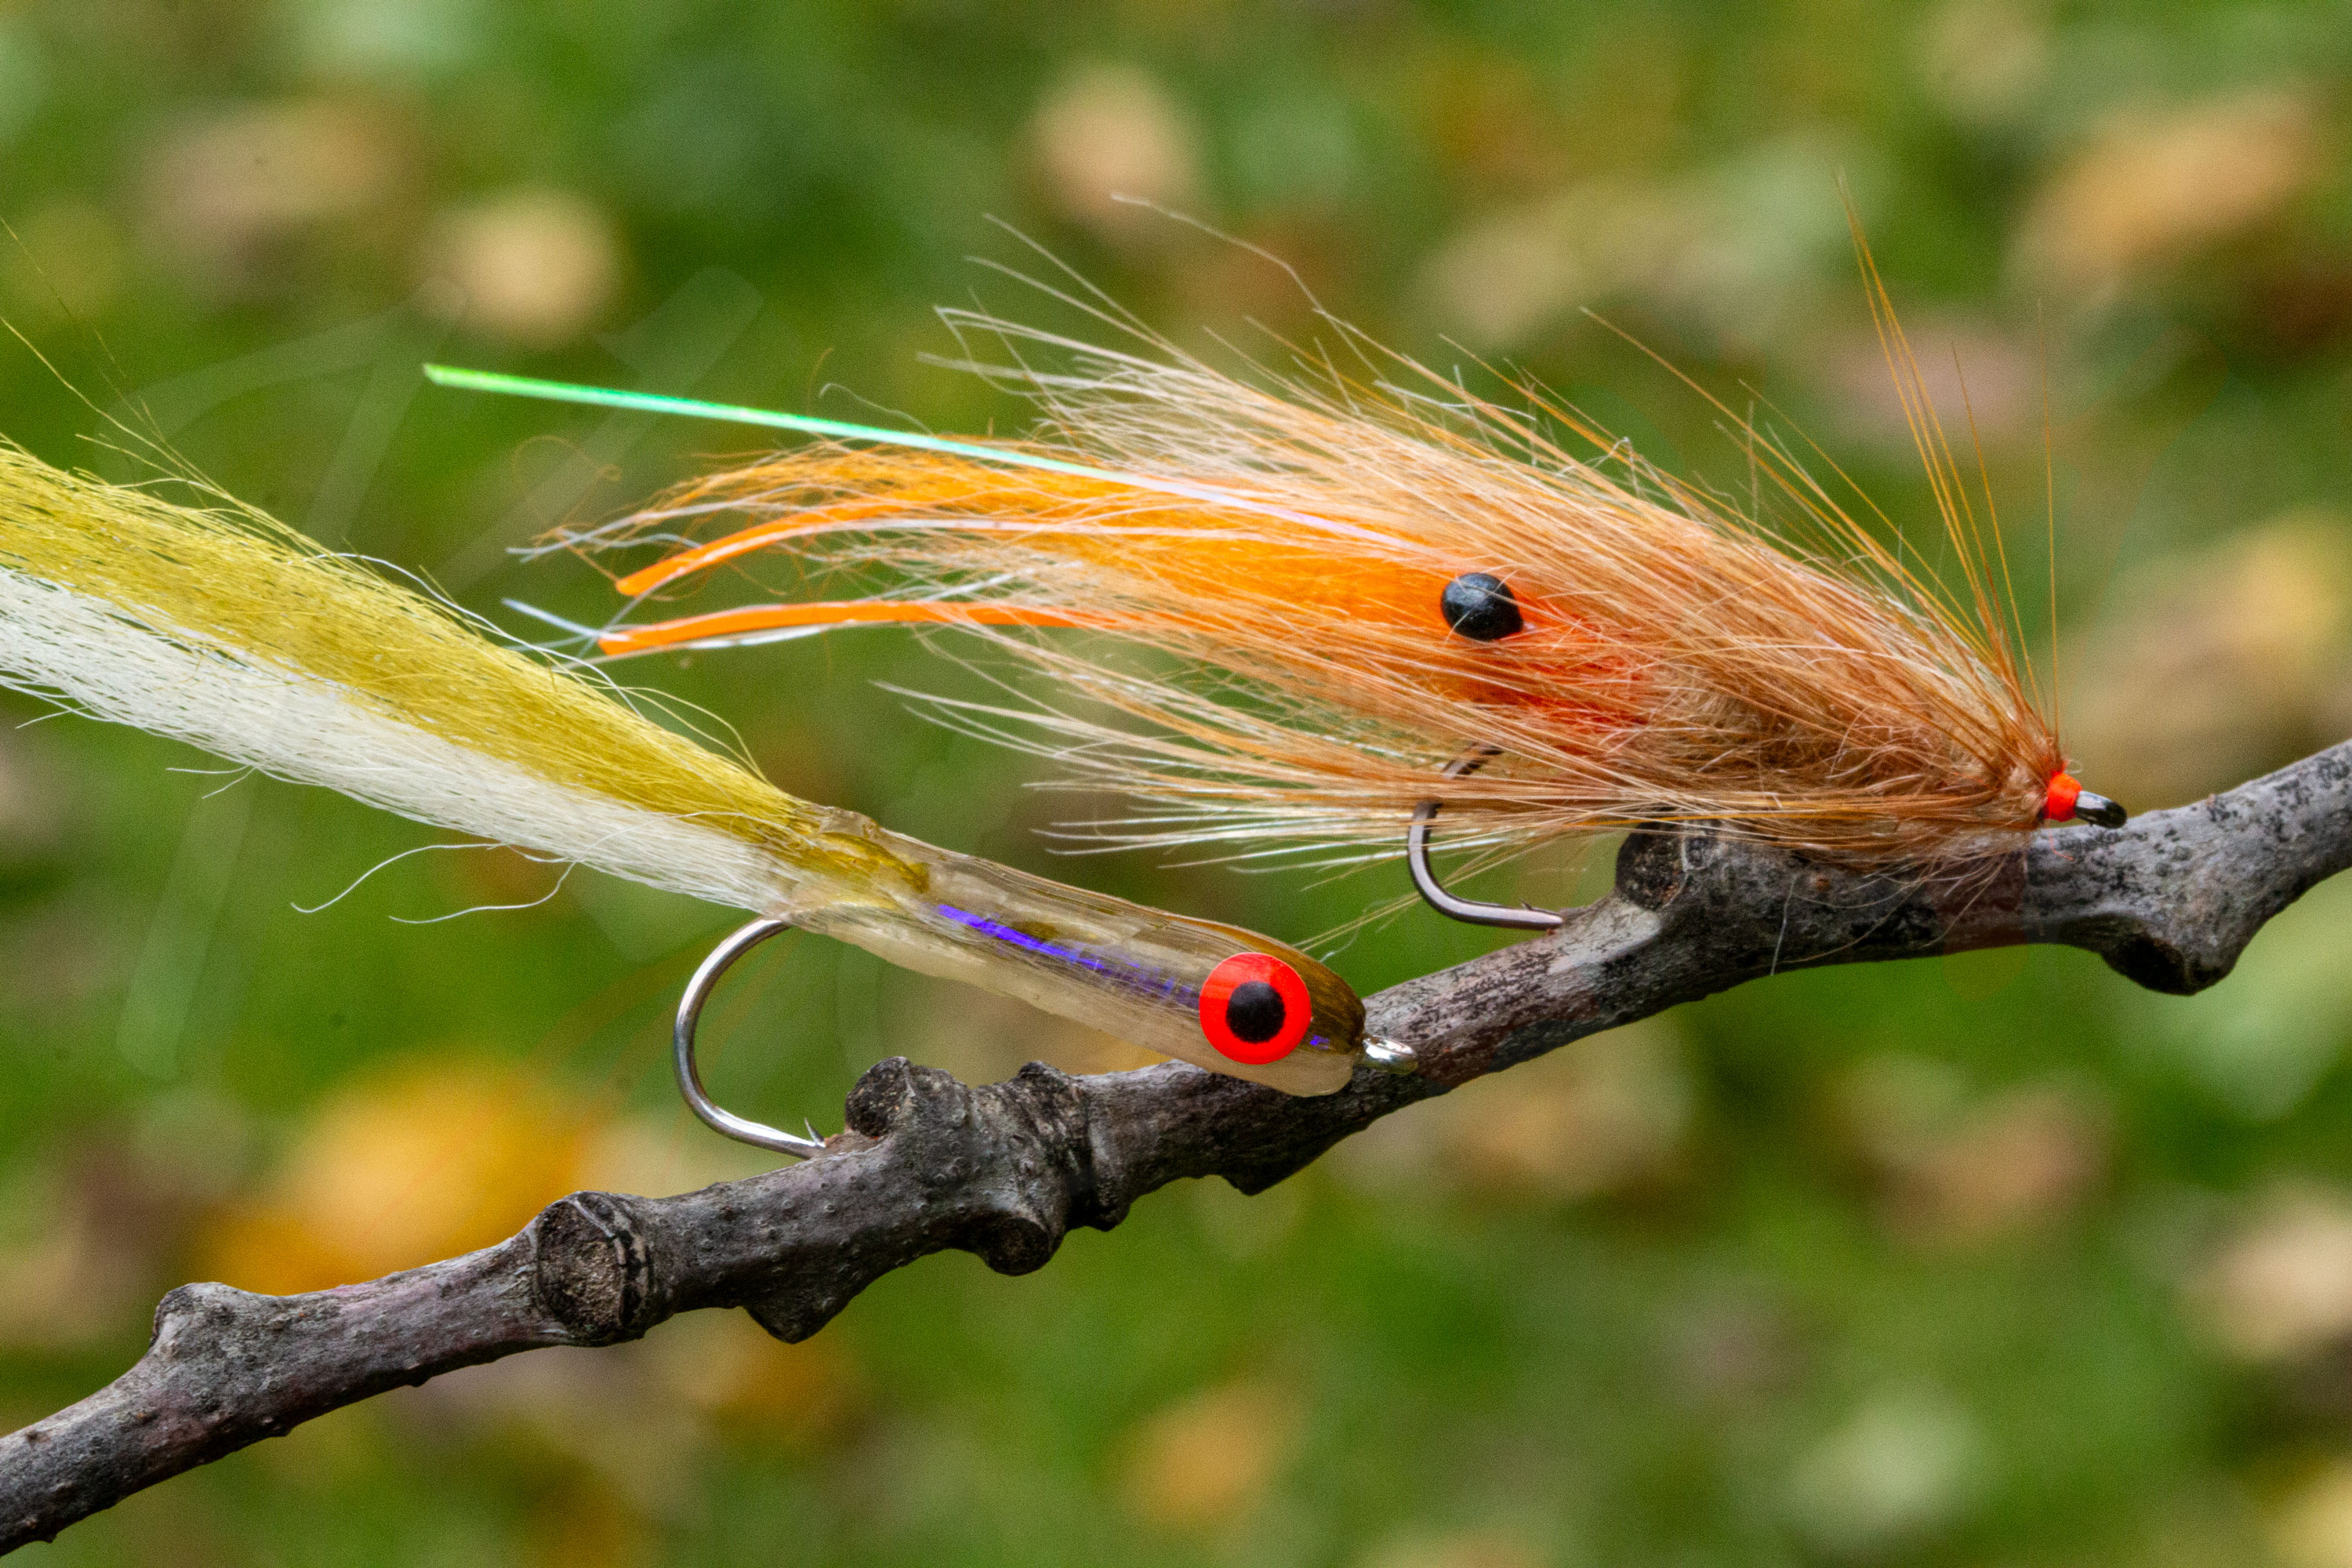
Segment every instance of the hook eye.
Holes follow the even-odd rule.
[[[711,1100],[703,1087],[695,1056],[695,1038],[699,1017],[709,993],[730,967],[751,948],[791,927],[789,921],[761,918],[735,930],[705,958],[689,981],[681,998],[674,1029],[674,1066],[680,1093],[696,1116],[709,1127],[730,1138],[804,1160],[825,1152],[825,1144],[813,1133],[803,1138],[731,1113]]]
[[[2077,797],[2074,815],[2080,820],[2106,828],[2121,828],[2128,820],[2128,813],[2121,804],[2105,796],[2084,790]]]

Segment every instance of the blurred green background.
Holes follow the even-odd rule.
[[[2195,798],[2352,731],[2352,206],[2345,94],[2352,16],[2337,5],[1265,0],[732,5],[709,0],[17,0],[0,16],[0,308],[59,374],[10,345],[0,427],[53,460],[136,471],[92,438],[131,396],[198,468],[322,539],[429,573],[488,614],[509,596],[600,619],[608,591],[584,566],[505,553],[555,521],[599,517],[753,440],[742,431],[471,398],[421,386],[425,356],[947,429],[1008,428],[1022,411],[921,356],[952,351],[938,302],[1057,319],[982,261],[1036,268],[1033,237],[1192,348],[1314,331],[1299,289],[1250,251],[1108,196],[1148,196],[1286,258],[1332,310],[1423,359],[1522,365],[1667,465],[1744,492],[1746,469],[1702,403],[1581,310],[1595,309],[1739,408],[1766,399],[1908,521],[1931,515],[1864,307],[1839,200],[1845,181],[1948,415],[1966,391],[2002,513],[2036,559],[2053,453],[2066,728],[2085,779],[2140,808]],[[373,1401],[154,1489],[28,1556],[62,1563],[1332,1564],[1365,1568],[1797,1563],[2352,1565],[2352,889],[2326,885],[2276,921],[2220,990],[2189,1002],[2141,995],[2083,953],[2040,950],[1780,978],[1603,1038],[1400,1117],[1255,1201],[1213,1184],[1168,1192],[1018,1281],[950,1256],[892,1275],[806,1346],[775,1347],[741,1319],[698,1313],[621,1351],[537,1353]],[[754,1167],[676,1107],[661,1059],[666,1010],[725,914],[483,849],[405,858],[314,914],[370,866],[442,837],[314,791],[222,776],[184,748],[67,718],[0,733],[0,1428],[80,1397],[138,1354],[155,1296],[190,1277],[291,1290],[362,1278],[491,1240],[575,1185],[672,1192]],[[868,631],[632,671],[722,712],[781,784],[947,845],[1304,941],[1398,892],[1395,866],[1341,879],[1054,856],[1037,834],[1072,804],[1023,789],[1032,765],[921,724],[875,680],[952,690],[957,674],[903,632]],[[801,940],[731,982],[709,1036],[721,1097],[761,1115],[831,1126],[856,1070],[894,1050],[987,1079],[1037,1054],[1076,1068],[1132,1059],[1107,1041]],[[1475,953],[1488,939],[1412,909],[1353,938],[1334,962],[1366,991]],[[1567,898],[1575,867],[1531,868],[1526,891]]]

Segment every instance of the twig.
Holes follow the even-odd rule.
[[[1008,1275],[1041,1268],[1073,1226],[1113,1227],[1136,1199],[1178,1178],[1219,1175],[1247,1194],[1268,1188],[1384,1114],[1569,1042],[1773,972],[2031,942],[2089,948],[2139,984],[2183,994],[2219,982],[2262,924],[2317,881],[2352,864],[2352,742],[2223,795],[2109,832],[2084,827],[2039,834],[2021,852],[1927,878],[1862,874],[1694,831],[1637,834],[1619,854],[1614,891],[1550,933],[1370,998],[1372,1031],[1418,1047],[1423,1070],[1409,1078],[1363,1071],[1340,1093],[1302,1100],[1179,1064],[1080,1079],[1034,1063],[1008,1082],[975,1088],[897,1058],[870,1068],[849,1096],[846,1131],[812,1162],[667,1199],[574,1193],[498,1247],[359,1285],[280,1299],[196,1283],[163,1299],[151,1348],[121,1378],[72,1406],[0,1440],[0,1551],[43,1539],[143,1488],[390,1387],[541,1346],[614,1344],[687,1310],[742,1307],[780,1339],[809,1337],[878,1277],[935,1250],[966,1249]]]

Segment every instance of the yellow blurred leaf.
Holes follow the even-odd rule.
[[[2256,226],[2273,217],[2316,180],[2326,165],[2311,106],[2296,94],[2270,90],[2191,107],[2126,112],[2048,176],[2029,205],[2018,242],[2020,262],[2032,274],[2071,295],[2093,292]]]
[[[2173,805],[2234,784],[2341,737],[2347,656],[2352,654],[2352,529],[2334,514],[2297,510],[2209,546],[2170,555],[2126,574],[2108,595],[2114,608],[2064,662],[2072,681],[2063,713],[2069,744],[2099,790],[2126,798],[2136,810]]]
[[[1665,1173],[1681,1152],[1691,1112],[1691,1092],[1677,1036],[1671,1025],[1631,1026],[1572,1042],[1510,1074],[1486,1093],[1448,1096],[1443,1138],[1465,1183],[1503,1191],[1570,1201],[1624,1187]]]
[[[1170,1531],[1204,1531],[1243,1517],[1264,1500],[1291,1459],[1303,1415],[1295,1394],[1269,1383],[1243,1380],[1208,1390],[1149,1417],[1130,1434],[1118,1491],[1130,1510],[1145,1522]]]
[[[140,192],[144,230],[155,253],[207,292],[232,296],[246,289],[268,262],[276,241],[314,226],[355,218],[387,203],[414,179],[414,150],[402,127],[377,109],[351,99],[311,98],[219,108],[171,121],[149,150]]]
[[[2190,1286],[2190,1299],[2223,1346],[2243,1359],[2259,1362],[2284,1360],[2317,1352],[2352,1334],[2352,1204],[2341,1192],[2299,1184],[2273,1190],[2225,1241]]]
[[[614,299],[622,269],[618,236],[610,218],[594,204],[571,191],[524,186],[440,214],[425,249],[425,270],[455,283],[465,294],[467,324],[523,346],[544,349],[571,342],[596,323]]]
[[[1032,129],[1037,167],[1049,196],[1066,215],[1114,241],[1186,232],[1148,208],[1119,202],[1119,196],[1181,209],[1196,206],[1201,191],[1194,128],[1181,103],[1148,73],[1131,66],[1099,62],[1077,67],[1051,88],[1036,110]]]
[[[708,1310],[685,1314],[663,1325],[648,1342],[666,1384],[688,1403],[726,1425],[797,1447],[816,1447],[839,1431],[861,1406],[866,1391],[846,1342],[837,1333],[823,1333],[794,1345],[780,1342],[741,1312]]]
[[[1910,1240],[1946,1245],[1977,1244],[2045,1227],[2075,1213],[2107,1174],[2112,1131],[2102,1100],[2087,1086],[2063,1080],[2021,1085],[1982,1097],[1971,1096],[1957,1073],[1942,1063],[1892,1054],[1871,1058],[1846,1074],[1837,1089],[1833,1111],[1843,1135],[1881,1184],[1885,1215],[1891,1226]]]
[[[454,1053],[402,1061],[364,1075],[319,1107],[257,1201],[229,1207],[206,1229],[199,1251],[217,1278],[244,1288],[279,1295],[354,1282],[487,1246],[511,1235],[546,1203],[577,1188],[585,1125],[582,1113],[505,1064]]]

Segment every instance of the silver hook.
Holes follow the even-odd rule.
[[[1407,864],[1415,888],[1425,901],[1441,913],[1465,922],[1501,928],[1543,931],[1556,930],[1566,922],[1561,913],[1524,905],[1508,906],[1468,900],[1454,896],[1440,883],[1428,859],[1430,826],[1443,805],[1442,800],[1432,799],[1420,802],[1414,809],[1407,837]],[[1454,778],[1471,774],[1500,752],[1500,748],[1481,744],[1464,752],[1443,769],[1443,777]]]
[[[704,1123],[728,1137],[796,1158],[806,1159],[825,1152],[825,1144],[813,1134],[803,1138],[734,1114],[713,1103],[703,1088],[695,1057],[695,1040],[699,1016],[709,994],[724,973],[744,953],[765,940],[792,927],[788,921],[769,918],[754,921],[734,931],[706,957],[688,983],[677,1014],[674,1030],[674,1065],[679,1090],[690,1109]]]

